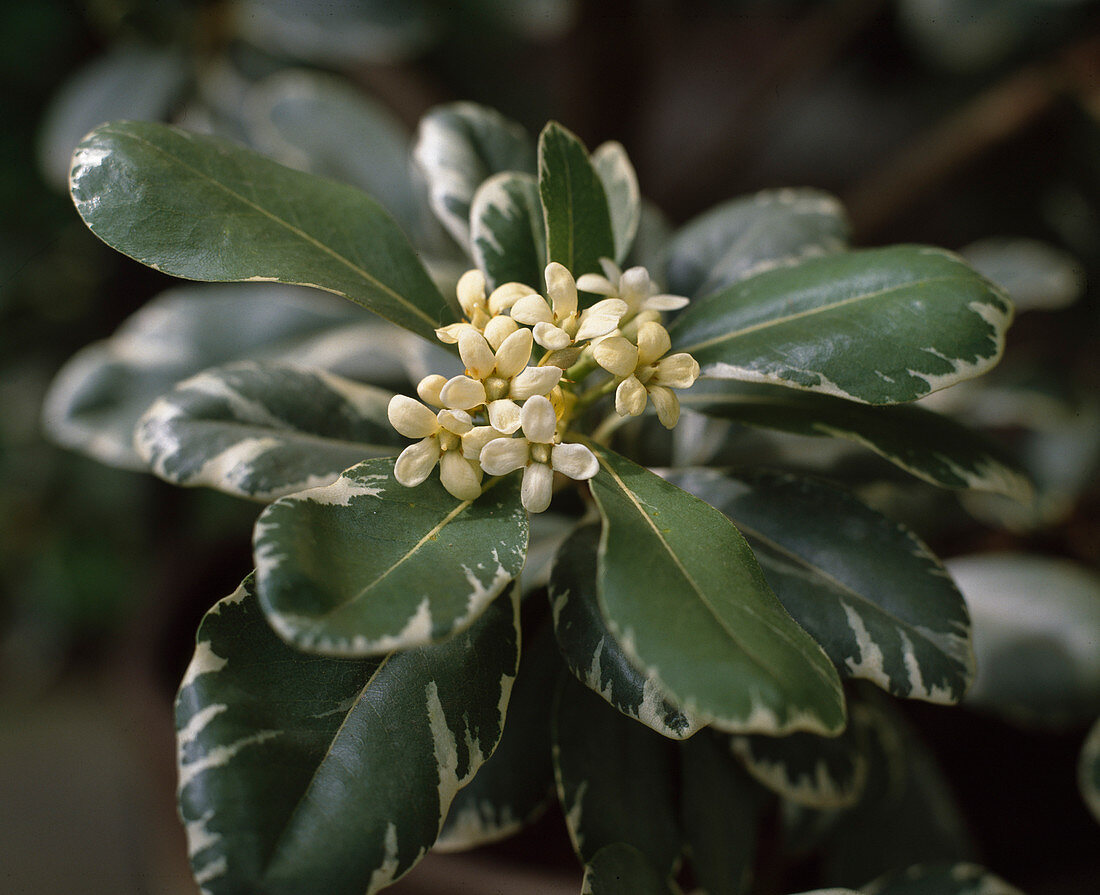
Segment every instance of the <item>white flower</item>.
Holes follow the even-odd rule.
[[[560,263],[552,262],[545,268],[545,278],[550,305],[540,295],[529,295],[518,299],[511,307],[511,316],[520,323],[533,327],[534,341],[547,350],[563,349],[574,343],[602,336],[614,330],[627,309],[626,303],[617,298],[605,299],[580,312],[578,305],[577,283],[570,272]]]
[[[429,408],[407,396],[395,395],[388,405],[388,417],[395,429],[403,436],[419,440],[402,451],[395,464],[394,475],[398,482],[407,487],[419,485],[427,478],[438,463],[440,467],[440,481],[447,491],[460,500],[475,500],[481,493],[482,469],[463,455],[463,436],[474,428],[470,415],[463,410],[445,409],[435,413]]]
[[[506,313],[522,296],[537,295],[536,289],[517,282],[506,283],[498,287],[486,298],[484,276],[480,270],[474,269],[463,274],[456,287],[458,299],[467,320],[438,328],[435,335],[445,344],[456,344],[462,332],[470,330],[484,334],[495,350],[505,337],[517,328],[514,321]]]
[[[521,491],[522,505],[531,513],[542,512],[548,508],[552,497],[554,471],[576,480],[590,479],[598,470],[598,461],[590,449],[583,445],[573,443],[565,444],[555,443],[557,418],[550,399],[537,394],[523,404],[521,412],[522,437],[492,439],[485,444],[480,453],[481,468],[491,475],[503,475],[518,469],[524,469]]]
[[[577,281],[577,287],[583,291],[618,298],[626,303],[627,309],[622,317],[623,323],[643,311],[668,311],[680,309],[688,304],[689,298],[668,294],[657,294],[657,287],[644,267],[636,266],[623,271],[609,258],[601,258],[600,263],[606,275],[584,274]]]

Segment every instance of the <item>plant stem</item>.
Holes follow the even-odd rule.
[[[578,415],[598,400],[614,391],[618,384],[618,380],[611,378],[581,393],[577,398],[573,408],[574,415]]]

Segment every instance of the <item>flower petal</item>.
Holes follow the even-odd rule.
[[[405,437],[418,439],[433,435],[440,428],[434,411],[412,398],[402,395],[394,395],[389,402],[387,414],[392,427]]]
[[[537,443],[552,443],[557,425],[557,418],[552,404],[546,396],[536,395],[527,399],[521,409],[521,424],[526,441]]]
[[[657,385],[672,388],[686,389],[691,387],[699,376],[700,370],[698,362],[689,353],[677,353],[663,358],[656,363],[656,375],[652,381]]]
[[[655,407],[659,420],[664,427],[670,429],[676,425],[680,414],[680,407],[678,398],[670,389],[659,386],[654,386],[649,389],[649,396]]]
[[[553,472],[548,464],[538,463],[530,463],[524,471],[521,489],[521,501],[524,507],[531,513],[541,513],[549,507],[553,493]]]
[[[624,271],[619,281],[618,295],[630,306],[632,311],[637,311],[652,292],[650,275],[644,267],[637,266]]]
[[[492,440],[505,437],[505,435],[492,426],[476,426],[461,436],[462,454],[467,460],[478,460],[483,449]]]
[[[649,297],[642,303],[642,308],[646,310],[667,311],[677,310],[682,308],[689,304],[690,299],[684,296],[668,294],[657,294]]]
[[[440,342],[447,344],[457,344],[460,333],[468,329],[477,331],[469,322],[459,322],[435,329],[435,333]]]
[[[551,465],[553,469],[574,480],[588,480],[598,473],[599,463],[595,455],[587,446],[577,443],[566,443],[555,445],[551,451]]]
[[[496,353],[495,364],[497,375],[503,378],[510,379],[524,369],[530,359],[533,343],[532,333],[530,329],[524,328],[517,330],[504,339]]]
[[[485,306],[485,292],[486,284],[484,276],[480,270],[475,268],[467,271],[461,276],[456,286],[456,290],[459,303],[468,318],[472,318],[477,308]]]
[[[520,401],[524,401],[536,395],[546,395],[558,384],[563,373],[561,368],[549,364],[541,367],[528,367],[512,379],[509,391],[509,397]]]
[[[530,326],[541,322],[552,323],[554,319],[554,314],[549,305],[543,297],[537,294],[532,294],[518,299],[510,310],[511,317],[520,323]]]
[[[470,410],[484,403],[486,397],[483,383],[464,375],[460,375],[450,378],[440,391],[440,398],[446,408],[455,409]]]
[[[489,296],[489,310],[492,315],[500,315],[511,308],[519,299],[532,294],[537,294],[537,290],[525,284],[517,282],[509,282],[497,287]]]
[[[499,349],[501,345],[507,337],[518,330],[520,324],[511,317],[505,314],[501,314],[491,318],[485,326],[484,335],[491,348],[495,351]]]
[[[616,291],[622,276],[622,270],[611,258],[601,257],[598,260],[606,278],[615,285]]]
[[[598,364],[604,369],[616,376],[623,378],[631,376],[635,371],[638,365],[638,348],[627,339],[621,336],[613,336],[601,341],[592,348],[593,356]]]
[[[510,435],[519,429],[521,421],[521,407],[510,399],[505,398],[490,402],[488,406],[488,416],[491,427],[502,433]]]
[[[552,262],[545,268],[545,279],[555,318],[560,321],[577,312],[578,304],[578,299],[576,282],[568,269],[558,262]]]
[[[636,377],[630,376],[622,381],[615,391],[615,404],[616,412],[621,416],[637,416],[644,411],[647,400],[647,393],[645,388]]]
[[[481,495],[482,472],[479,466],[464,458],[458,451],[448,451],[443,453],[440,463],[440,480],[445,489],[453,496],[461,500],[474,500]]]
[[[529,461],[529,446],[526,438],[499,438],[488,441],[480,452],[479,462],[484,472],[490,475],[503,475],[526,466]]]
[[[471,328],[462,332],[459,337],[458,345],[461,359],[470,376],[479,380],[483,380],[492,374],[496,364],[496,359],[493,351],[482,334]]]
[[[579,290],[591,293],[612,296],[617,296],[617,286],[607,277],[596,274],[589,273],[583,275],[576,280],[576,285]]]
[[[472,419],[469,413],[463,410],[448,410],[441,410],[437,416],[440,426],[447,431],[460,436],[471,430],[473,427]]]
[[[423,402],[442,408],[443,404],[440,398],[440,391],[446,383],[447,378],[440,374],[430,374],[422,379],[417,386],[417,393]]]
[[[671,341],[668,332],[659,322],[646,322],[639,327],[637,342],[639,353],[638,366],[649,366],[667,353],[671,347]]]
[[[534,325],[533,330],[534,341],[547,350],[559,350],[567,347],[573,343],[573,338],[563,329],[549,322],[539,322]]]
[[[428,437],[405,448],[397,458],[394,469],[395,479],[401,484],[407,487],[414,487],[422,483],[428,476],[439,460],[441,453],[438,438]]]

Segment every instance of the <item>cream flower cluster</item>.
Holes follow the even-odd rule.
[[[587,274],[576,280],[564,266],[553,261],[545,269],[546,297],[524,283],[507,283],[486,294],[486,282],[480,270],[467,271],[457,283],[457,295],[465,320],[436,330],[439,340],[457,347],[466,372],[450,379],[435,373],[424,378],[416,388],[420,400],[397,394],[387,408],[390,422],[401,435],[417,440],[399,455],[394,469],[397,481],[411,488],[421,483],[439,466],[441,483],[454,497],[470,501],[480,496],[484,475],[498,476],[522,469],[521,499],[528,512],[543,512],[551,502],[555,472],[575,480],[589,480],[600,468],[590,447],[568,438],[573,412],[615,389],[615,409],[620,416],[641,414],[651,400],[662,423],[671,429],[679,417],[679,403],[670,389],[690,388],[699,374],[699,366],[688,354],[667,355],[671,340],[659,321],[661,312],[682,307],[688,299],[658,293],[644,267],[621,271],[609,260],[601,259],[605,276]],[[585,309],[579,309],[578,288],[606,297]],[[585,390],[587,376],[601,369],[612,375]],[[540,357],[532,363],[536,344]]]

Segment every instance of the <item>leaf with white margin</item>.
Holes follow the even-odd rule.
[[[952,863],[918,864],[902,870],[892,872],[863,886],[860,891],[865,895],[1024,895],[1021,891],[982,867],[969,863]]]
[[[679,394],[681,407],[755,427],[769,428],[800,435],[839,438],[854,441],[922,480],[943,488],[987,490],[1023,501],[1031,499],[1035,492],[1024,468],[996,442],[945,415],[909,405],[871,407],[838,398],[771,385],[725,380],[699,380],[692,388]]]
[[[676,231],[669,243],[666,270],[670,292],[701,298],[739,281],[773,268],[792,265],[810,257],[841,251],[846,248],[849,228],[844,208],[836,198],[827,193],[811,189],[782,189],[765,191],[722,203],[693,219]]]
[[[1100,575],[1066,558],[1018,553],[988,553],[951,558],[946,565],[966,599],[971,614],[978,673],[965,703],[1019,723],[1056,728],[1088,723],[1100,712]]]
[[[541,284],[546,263],[546,239],[537,181],[532,174],[504,172],[488,179],[478,187],[471,204],[470,217],[471,245],[473,258],[486,277],[490,289],[510,282],[520,282],[536,288]]]
[[[681,850],[676,797],[676,755],[671,742],[609,707],[601,698],[568,674],[561,674],[554,702],[552,728],[554,768],[557,790],[575,852],[585,862],[592,860],[600,848],[623,841],[639,849],[659,872],[671,873]]]
[[[507,718],[499,745],[471,782],[457,793],[433,851],[452,852],[479,847],[513,835],[540,815],[553,798],[554,778],[551,754],[550,714],[547,710],[547,694],[552,692],[561,669],[561,662],[548,621],[544,616],[532,623],[528,609],[536,603],[528,599],[524,604],[522,627],[523,648],[518,675],[510,699]]]
[[[361,895],[382,889],[415,865],[434,841],[450,802],[493,751],[499,738],[519,658],[518,595],[515,590],[498,598],[473,626],[444,644],[370,660],[339,660],[306,655],[286,645],[269,627],[256,601],[250,576],[235,593],[216,604],[200,625],[195,653],[182,682],[176,704],[180,810],[196,881],[208,895],[238,895],[244,891],[283,895],[318,890],[330,895]]]
[[[1090,730],[1083,744],[1079,758],[1078,767],[1078,782],[1081,793],[1086,805],[1096,820],[1100,823],[1100,721],[1096,721]]]
[[[727,737],[712,730],[704,730],[679,746],[682,785],[681,814],[687,857],[695,878],[705,895],[746,895],[751,890],[761,821],[772,799],[770,794],[749,777],[739,762],[731,755]]]
[[[176,485],[211,487],[222,492],[261,501],[333,483],[342,471],[366,458],[395,455],[406,443],[391,426],[386,415],[391,392],[325,373],[284,364],[245,361],[204,371],[176,385],[172,392],[159,398],[141,419],[134,433],[135,446],[154,474]]]
[[[670,327],[674,350],[691,353],[701,366],[703,376],[761,382],[814,391],[869,404],[903,403],[986,372],[999,361],[1014,308],[1005,294],[953,254],[933,247],[905,245],[832,254],[758,274],[691,303]]]
[[[641,216],[641,195],[636,173],[624,147],[619,142],[609,141],[597,147],[591,155],[591,162],[604,188],[610,214],[615,250],[614,260],[620,264],[624,262],[630,251],[637,233]]]
[[[414,488],[406,488],[393,477],[394,459],[372,459],[348,469],[331,485],[284,497],[264,509],[256,523],[254,537],[257,595],[271,625],[287,642],[304,651],[333,656],[366,656],[438,642],[469,626],[523,568],[528,538],[527,514],[521,505],[518,475],[490,480],[477,501],[460,500],[447,493],[435,475]]]
[[[729,732],[780,735],[800,730],[828,735],[838,733],[845,725],[844,696],[835,669],[817,642],[792,619],[768,585],[749,545],[724,514],[646,469],[595,444],[601,470],[589,483],[604,522],[599,552],[597,585],[600,608],[611,632],[633,664],[660,682],[676,703],[704,721]]]
[[[166,274],[203,281],[265,281],[307,285],[343,296],[434,342],[436,328],[459,318],[458,300],[442,296],[398,225],[378,202],[354,187],[286,167],[230,141],[155,123],[111,122],[94,129],[75,150],[70,182],[76,209],[94,234],[113,248]]]
[[[647,856],[630,844],[618,842],[606,846],[599,850],[586,865],[582,886],[581,895],[678,895],[679,891],[670,880],[662,876],[654,869]]]
[[[666,737],[683,740],[696,733],[703,725],[670,700],[654,676],[647,677],[635,667],[611,634],[601,614],[597,598],[597,553],[600,536],[600,525],[579,526],[560,549],[551,571],[549,597],[553,612],[554,630],[561,653],[569,668],[578,679],[620,711]]]
[[[325,339],[364,318],[360,310],[342,301],[300,288],[273,284],[255,285],[240,284],[215,286],[191,285],[164,291],[124,321],[112,337],[86,346],[65,364],[53,382],[44,402],[43,425],[48,435],[61,446],[80,451],[108,465],[129,469],[148,468],[133,446],[133,428],[152,402],[180,381],[208,367],[244,358],[276,354],[289,362],[329,366],[319,361],[341,357],[347,352],[330,347],[314,358],[315,339]],[[364,342],[340,336],[342,347],[351,342],[358,354],[364,352]],[[309,346],[311,357],[302,357],[297,348]]]
[[[669,473],[669,480],[704,499],[730,517],[752,547],[768,581],[787,610],[815,638],[845,677],[866,679],[895,696],[944,704],[959,702],[975,674],[969,619],[964,599],[937,558],[911,531],[874,511],[846,491],[823,482],[791,475],[760,473],[732,476],[711,469]]]
[[[819,809],[849,807],[860,798],[867,779],[867,740],[870,723],[860,705],[849,706],[849,724],[839,737],[826,738],[798,732],[787,737],[735,736],[730,738],[729,746],[753,778],[788,801],[807,807]]]
[[[530,136],[522,126],[492,109],[469,102],[460,102],[433,107],[420,120],[412,156],[427,180],[430,205],[437,218],[460,245],[468,251],[472,250],[470,220],[472,202],[478,187],[494,174],[510,171],[533,174],[536,169],[535,146]]]
[[[1070,306],[1082,295],[1085,283],[1083,266],[1073,256],[1047,243],[1035,239],[1001,237],[984,239],[970,244],[960,250],[959,254],[981,274],[1000,286],[1008,293],[1019,312],[1036,309],[1055,310]]]

